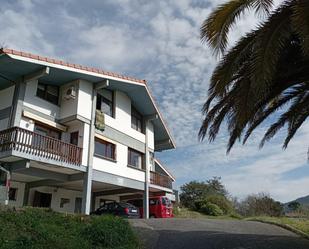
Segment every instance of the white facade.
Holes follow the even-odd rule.
[[[149,124],[140,131],[132,128],[132,105],[135,101],[130,97],[141,89],[145,95],[149,92],[142,89],[141,84],[131,85],[128,93],[116,84],[112,87],[106,86],[113,96],[113,115],[104,114],[104,123],[106,128],[102,131],[93,128],[93,116],[95,106],[93,93],[97,92],[95,83],[85,79],[76,79],[62,83],[40,80],[40,74],[35,78],[32,73],[28,81],[24,82],[24,92],[15,90],[14,86],[4,88],[0,90],[0,131],[9,128],[9,123],[12,118],[12,110],[16,111],[15,123],[18,127],[34,133],[38,125],[54,131],[59,131],[60,137],[56,139],[46,139],[41,136],[29,135],[17,135],[15,139],[25,136],[17,143],[28,141],[25,145],[17,145],[21,148],[18,155],[14,154],[1,158],[1,147],[0,151],[0,163],[16,170],[12,172],[13,176],[12,187],[17,189],[15,200],[10,200],[10,205],[20,207],[25,204],[32,205],[36,191],[52,195],[50,207],[56,211],[73,213],[76,209],[76,202],[83,198],[84,184],[86,177],[91,177],[91,192],[98,193],[97,197],[93,200],[94,207],[98,207],[103,194],[104,199],[119,201],[119,194],[125,194],[121,189],[128,189],[128,195],[132,189],[144,191],[145,181],[151,181],[149,173],[147,180],[145,169],[156,170],[153,165],[145,166],[150,163],[145,160],[146,154],[155,152],[155,127],[152,119],[142,125]],[[54,104],[38,96],[37,92],[39,84],[59,86],[58,104]],[[95,154],[95,139],[113,144],[115,149],[113,160]],[[128,165],[128,152],[130,148],[143,155],[142,165],[139,169]],[[62,158],[61,152],[66,153],[72,153],[73,161],[77,155],[77,148],[82,148],[81,161],[77,164]],[[173,190],[151,184],[152,190],[160,191]],[[145,110],[144,106],[134,107],[145,119],[147,115],[142,114]],[[73,133],[78,133],[76,146],[71,144]],[[118,79],[121,84],[130,84],[123,80]],[[27,165],[19,171],[21,163]],[[17,101],[13,99],[14,90],[16,95]],[[111,194],[107,191],[114,191],[118,194]],[[37,151],[36,146],[40,146],[41,151]],[[153,113],[149,114],[156,114],[157,110],[155,107]],[[24,197],[27,190],[28,198]],[[154,101],[148,95],[149,101]],[[133,86],[137,90],[130,90]],[[51,155],[55,152],[56,156]]]

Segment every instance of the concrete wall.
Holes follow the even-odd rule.
[[[92,90],[93,84],[89,82],[82,80],[80,80],[79,83],[78,99],[77,114],[89,120],[91,119],[92,99]]]
[[[9,206],[20,207],[24,206],[23,205],[23,199],[24,195],[25,183],[12,181],[11,183],[11,187],[13,188],[17,188],[17,192],[16,199],[15,201],[9,201]]]
[[[24,100],[24,106],[26,106],[42,113],[53,117],[58,118],[60,117],[60,107],[36,96],[38,82],[39,81],[35,80],[34,81],[30,81],[26,83],[26,88]]]
[[[60,107],[60,117],[61,119],[72,116],[77,114],[78,99],[78,95],[79,89],[78,90],[79,84],[79,82],[78,81],[74,81],[66,84],[60,87],[60,101],[59,99]],[[72,87],[75,89],[76,93],[76,97],[74,98],[66,98],[66,93],[69,88],[70,88]]]
[[[129,97],[124,93],[116,90],[114,99],[115,103],[115,118],[108,116],[110,115],[105,115],[105,123],[109,126],[134,138],[144,143],[145,143],[145,135],[142,133],[135,130],[131,128],[131,101]]]
[[[113,142],[116,146],[116,162],[94,156],[93,165],[93,169],[94,169],[117,175],[128,178],[140,181],[144,181],[145,179],[145,172],[141,170],[135,169],[127,166],[128,164],[128,147],[119,143]]]
[[[35,191],[52,194],[51,207],[54,210],[60,212],[65,212],[74,213],[75,205],[75,200],[77,197],[82,198],[82,192],[80,191],[68,190],[68,189],[52,187],[40,187],[36,188],[32,188],[30,191],[29,196],[29,204],[32,204],[33,202],[34,195]],[[61,198],[69,199],[69,203],[65,204],[62,209],[60,206],[61,200]]]
[[[15,87],[13,86],[11,87],[9,87],[0,91],[0,130],[2,130],[7,129],[9,122],[9,116],[10,112],[7,111],[11,111],[7,108],[10,108],[12,105],[13,98],[14,92]],[[4,115],[1,114],[6,114]]]
[[[15,87],[13,86],[11,87],[9,87],[0,91],[0,110],[3,109],[4,109],[11,106],[12,104],[12,103],[14,92]]]

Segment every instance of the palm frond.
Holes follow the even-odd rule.
[[[224,54],[227,47],[228,41],[228,33],[231,28],[246,10],[250,9],[255,8],[256,11],[261,11],[265,13],[269,13],[269,11],[273,5],[273,0],[231,0],[226,3],[219,6],[203,23],[201,27],[201,40],[208,43],[213,48],[215,55]]]
[[[292,26],[294,30],[299,36],[301,40],[302,47],[304,54],[308,56],[309,54],[309,2],[306,0],[300,0],[292,2],[294,3],[292,7],[293,15],[292,13],[291,20]]]

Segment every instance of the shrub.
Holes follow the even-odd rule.
[[[261,193],[257,195],[249,195],[244,201],[239,204],[238,210],[241,215],[248,216],[281,216],[283,213],[283,205],[279,202],[278,202],[273,199],[268,195],[263,193]]]
[[[114,248],[120,249],[139,248],[139,244],[130,227],[127,221],[120,218],[112,217],[90,217],[75,215],[67,215],[54,212],[48,209],[34,208],[27,208],[21,211],[7,210],[0,211],[0,249],[50,249],[59,248],[63,249],[102,248]]]
[[[128,221],[118,217],[108,216],[101,216],[97,217],[93,217],[92,222],[86,226],[83,232],[85,238],[91,241],[92,247],[90,248],[138,248],[138,242],[135,237],[132,230],[129,229],[129,225]]]
[[[203,204],[200,208],[200,212],[205,213],[203,214],[214,216],[218,216],[223,215],[223,211],[220,208],[220,207],[215,204],[207,202],[208,203]]]
[[[233,212],[233,208],[232,204],[225,196],[219,195],[211,195],[206,198],[206,201],[217,205],[223,212],[225,214],[229,214]]]

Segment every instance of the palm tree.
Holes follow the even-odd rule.
[[[227,121],[229,136],[227,151],[228,153],[237,139],[244,144],[255,129],[269,117],[273,115],[273,120],[260,143],[261,147],[283,127],[287,124],[287,134],[282,148],[286,148],[298,129],[305,121],[309,114],[309,0],[286,0],[274,10],[273,0],[231,0],[216,9],[203,23],[201,27],[201,39],[209,44],[215,54],[223,56],[212,75],[208,93],[208,98],[203,107],[204,119],[198,135],[201,140],[208,136],[209,141],[213,141],[216,137],[223,122]],[[248,33],[239,40],[234,47],[228,49],[228,32],[246,10],[252,10],[265,16],[264,21],[260,23],[256,29]]]

